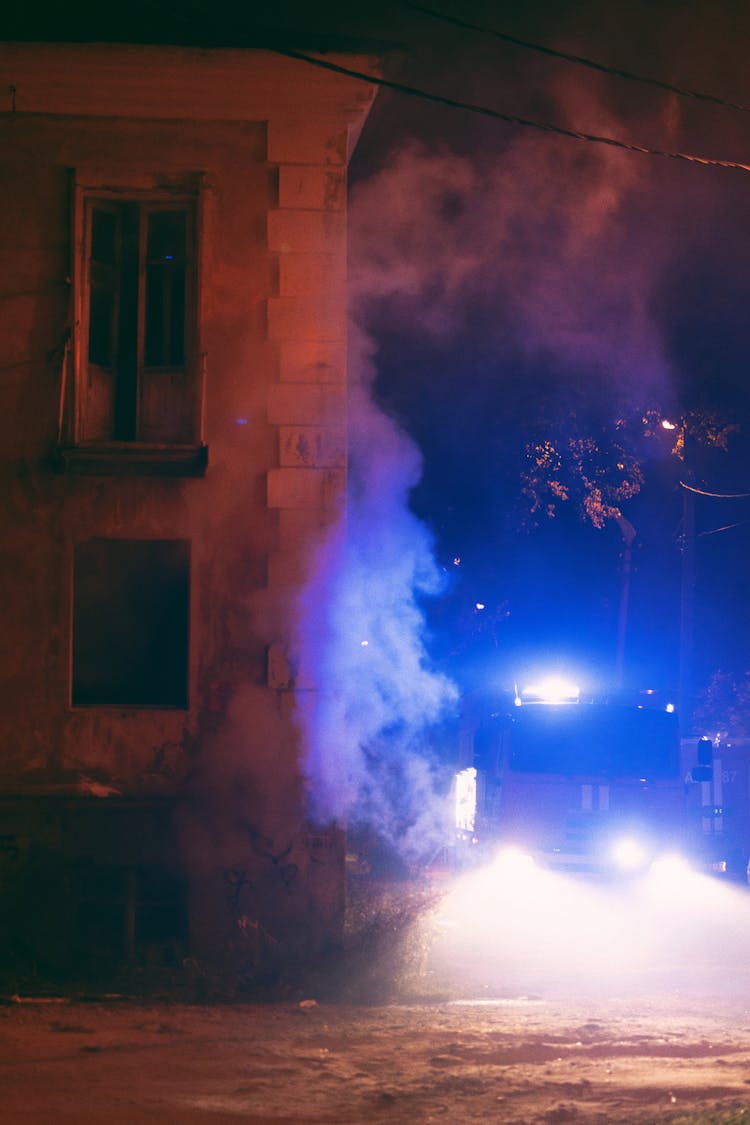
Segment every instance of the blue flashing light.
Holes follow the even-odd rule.
[[[551,676],[526,686],[521,693],[521,702],[533,702],[550,704],[577,703],[580,697],[580,689],[577,684],[558,676]]]

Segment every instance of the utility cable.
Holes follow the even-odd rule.
[[[663,157],[701,165],[750,172],[750,164],[738,161],[704,157],[697,154],[659,149],[651,146],[639,145],[614,138],[570,129],[547,122],[506,113],[430,92],[417,87],[376,76],[338,64],[318,56],[267,42],[263,44],[264,48],[282,56],[296,59],[325,70],[351,77],[369,84],[419,99],[503,121],[512,124],[591,143],[601,144],[631,152]],[[177,10],[168,0],[156,0],[163,10]],[[181,9],[181,18],[185,22],[185,5]],[[715,100],[709,95],[704,95],[708,100]],[[576,62],[584,60],[572,56]],[[738,105],[738,109],[750,108]],[[188,18],[192,21],[192,12]]]
[[[586,57],[553,48],[528,40],[436,10],[415,0],[400,0],[405,6],[438,20],[482,34],[490,36],[525,49],[534,51],[588,68],[602,73],[645,84],[685,97],[744,112],[750,112],[750,105],[733,102],[715,95],[685,87],[635,72],[607,65]]]
[[[321,57],[269,42],[264,44],[264,48],[280,55],[302,61],[319,68],[360,80],[371,85],[452,108],[463,110],[518,126],[536,129],[544,132],[590,143],[601,144],[631,152],[662,157],[706,166],[750,172],[750,164],[738,161],[704,157],[697,154],[668,150],[627,142],[616,138],[574,130],[550,123],[507,113],[433,93],[411,85],[390,80],[335,63]],[[156,0],[165,11],[175,8],[168,0]]]
[[[748,521],[744,520],[727,525],[698,533],[698,537],[705,537],[729,530],[731,530],[746,525]]]
[[[704,157],[692,153],[673,151],[627,142],[616,138],[569,129],[559,125],[511,114],[429,92],[417,87],[376,76],[289,48],[269,46],[269,50],[281,55],[299,60],[324,69],[363,81],[372,85],[453,108],[463,110],[512,124],[591,143],[601,144],[631,152],[663,157],[707,166],[750,172],[750,164],[738,161]]]
[[[679,482],[680,487],[689,492],[710,498],[725,499],[745,499],[750,498],[750,492],[732,493],[721,493],[704,490],[688,484],[684,481]]]

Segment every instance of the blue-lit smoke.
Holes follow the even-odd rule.
[[[298,633],[297,712],[304,742],[311,814],[319,821],[352,821],[368,824],[412,859],[439,845],[445,829],[446,799],[438,793],[430,728],[445,715],[456,695],[450,682],[431,667],[425,644],[421,599],[437,594],[441,584],[427,528],[410,512],[407,495],[421,474],[421,458],[415,446],[390,418],[375,407],[370,396],[368,340],[352,328],[354,373],[349,398],[350,463],[347,508],[317,551],[312,573],[301,600]]]
[[[353,193],[350,217],[353,327],[349,366],[349,508],[320,547],[299,607],[296,683],[298,712],[312,812],[322,820],[366,819],[392,839],[411,845],[438,833],[446,801],[434,798],[430,728],[454,702],[453,688],[429,665],[421,603],[440,587],[429,533],[409,509],[409,493],[421,477],[421,456],[412,442],[374,403],[371,393],[377,355],[371,336],[383,327],[408,324],[410,333],[447,348],[457,343],[480,314],[482,332],[502,349],[547,358],[556,366],[629,387],[637,370],[641,389],[662,391],[670,379],[659,333],[650,318],[648,297],[659,244],[652,232],[648,262],[630,240],[620,211],[649,171],[621,154],[522,136],[498,155],[474,159],[408,142]],[[407,368],[398,377],[414,378]]]

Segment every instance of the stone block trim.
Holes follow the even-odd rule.
[[[318,297],[290,297],[270,298],[267,304],[267,315],[268,331],[270,339],[308,341],[343,341],[345,329],[343,317],[333,317],[331,308],[332,302],[329,295]]]
[[[267,139],[267,153],[269,162],[279,164],[318,165],[345,167],[348,153],[348,130],[324,121],[314,121],[307,117],[292,121],[285,119],[271,119],[268,124]]]
[[[343,427],[301,427],[281,426],[279,432],[280,445],[279,458],[281,466],[308,467],[346,467],[346,435]]]
[[[342,341],[300,341],[293,340],[280,342],[279,376],[282,382],[295,383],[343,384],[346,380],[346,344]]]
[[[268,247],[271,252],[285,253],[338,252],[343,263],[345,252],[346,222],[344,213],[336,211],[310,210],[293,210],[273,209],[268,212],[267,222],[268,238]]]
[[[342,311],[346,306],[345,284],[346,280],[344,263],[339,256],[322,253],[292,253],[280,254],[279,267],[279,292],[281,297],[314,296],[322,292],[330,293],[330,299],[339,301]]]
[[[344,170],[296,165],[281,165],[278,174],[278,202],[281,209],[332,211],[343,211],[346,201],[346,180]]]
[[[283,467],[269,470],[267,477],[267,497],[269,508],[315,508],[328,509],[336,507],[343,502],[346,478],[346,472],[341,469],[321,469]]]
[[[268,419],[271,424],[321,426],[344,425],[346,418],[346,396],[344,388],[312,384],[280,384],[269,387],[268,404]]]

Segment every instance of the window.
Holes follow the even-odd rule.
[[[102,191],[78,186],[76,193],[76,326],[75,369],[68,395],[68,424],[62,450],[65,466],[75,471],[129,471],[126,466],[176,472],[205,469],[205,450],[201,455],[201,378],[197,338],[198,279],[197,274],[197,189],[155,194]]]
[[[155,442],[189,442],[194,436],[187,313],[191,292],[191,214],[185,206],[146,204],[133,201],[115,202],[93,199],[87,201],[86,218],[87,245],[85,330],[82,341],[88,382],[82,402],[82,439]]]
[[[184,540],[145,540],[95,539],[76,544],[74,558],[73,652],[72,705],[115,705],[141,707],[187,708],[190,562],[189,542]]]

